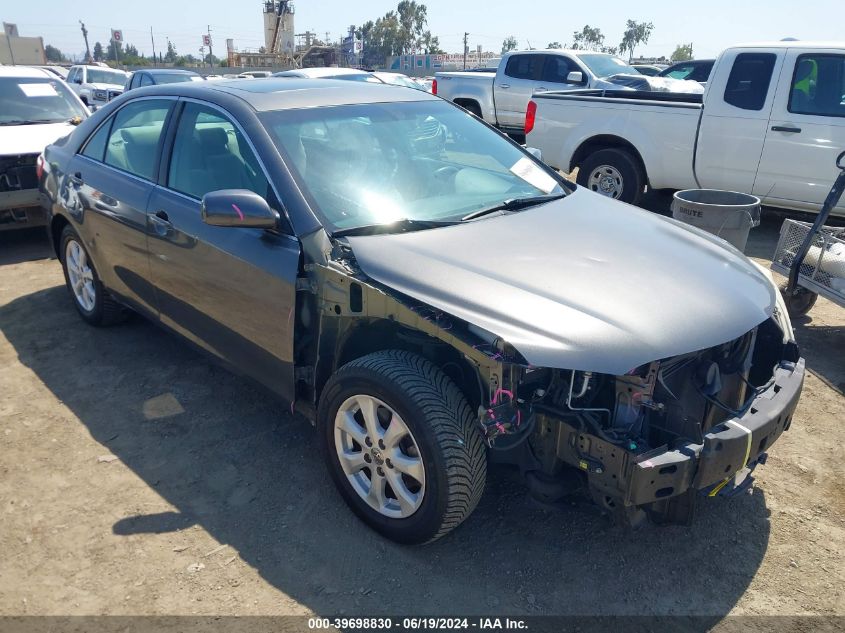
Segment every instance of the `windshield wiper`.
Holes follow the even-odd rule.
[[[475,219],[483,216],[502,211],[513,211],[527,208],[560,199],[568,194],[562,193],[560,194],[508,199],[499,204],[486,208],[475,211],[463,217],[460,221],[466,221]]]
[[[10,125],[34,125],[41,124],[58,123],[66,121],[65,119],[31,119],[27,120],[23,120],[9,121],[0,122],[0,124],[5,126]]]
[[[332,233],[332,237],[336,238],[348,236],[362,236],[386,233],[395,233],[422,230],[447,226],[452,226],[459,223],[452,221],[418,220],[405,218],[394,222],[378,224],[366,225],[337,230]]]

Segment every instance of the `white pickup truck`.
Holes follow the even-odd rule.
[[[579,167],[578,183],[602,194],[636,204],[645,186],[655,189],[715,188],[759,195],[765,205],[793,210],[818,212],[837,174],[836,157],[845,147],[845,42],[825,43],[786,41],[738,46],[727,49],[718,57],[703,96],[637,92],[633,93],[591,91],[535,93],[526,120],[527,144],[540,150],[546,163],[568,173]],[[842,202],[833,213],[845,215]]]
[[[620,85],[606,78],[621,75],[648,81],[637,70],[617,57],[608,54],[579,50],[552,49],[506,53],[498,65],[496,72],[480,72],[476,71],[435,73],[434,93],[461,106],[487,122],[507,132],[522,135],[527,107],[533,94],[549,91],[588,89],[619,89]],[[696,82],[688,82],[692,89],[700,89]]]

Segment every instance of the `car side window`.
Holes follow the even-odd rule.
[[[257,158],[243,135],[230,119],[215,109],[192,102],[187,102],[180,117],[173,145],[168,172],[167,187],[200,200],[208,192],[226,189],[247,189],[263,197],[273,206],[274,202],[271,189]]]
[[[79,73],[79,69],[77,68],[72,68],[69,73],[67,81],[69,83],[74,83]]]
[[[542,79],[544,82],[561,83],[573,83],[568,81],[568,75],[572,72],[581,72],[581,69],[573,62],[564,56],[558,55],[547,55],[543,70]]]
[[[103,162],[106,147],[110,131],[111,121],[108,121],[100,126],[98,130],[88,139],[81,153],[87,157],[100,162]]]
[[[145,86],[154,85],[154,83],[152,79],[148,74],[144,73],[143,73],[140,78],[140,85],[141,87]]]
[[[792,81],[788,109],[790,113],[834,117],[845,117],[845,56],[832,54],[805,54],[797,58]]]
[[[106,147],[104,163],[148,180],[154,180],[155,170],[164,124],[172,104],[170,100],[142,99],[128,104],[119,110],[115,115]]]
[[[538,78],[541,63],[544,57],[541,55],[515,55],[509,58],[504,74],[512,78],[533,80]]]
[[[729,76],[724,96],[725,102],[738,108],[746,110],[759,111],[763,109],[769,89],[776,60],[776,55],[772,53],[741,53],[736,58]]]

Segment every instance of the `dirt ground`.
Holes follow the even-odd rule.
[[[511,470],[492,470],[481,506],[460,529],[430,547],[408,548],[391,544],[367,529],[342,505],[317,454],[314,429],[245,381],[210,363],[177,339],[141,319],[110,329],[92,329],[77,317],[40,231],[0,236],[0,614],[273,614],[370,615],[697,614],[718,620],[726,614],[845,615],[845,434],[845,310],[823,300],[795,327],[810,373],[791,429],[772,447],[768,464],[758,470],[754,492],[737,498],[704,501],[694,527],[645,528],[634,532],[612,526],[590,504],[573,502],[553,509],[532,502]],[[762,262],[772,254],[782,218],[770,216],[753,233],[748,253]]]

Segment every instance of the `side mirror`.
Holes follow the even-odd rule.
[[[570,83],[579,84],[583,82],[583,73],[578,71],[571,71],[567,76],[567,82]]]
[[[203,196],[201,206],[201,216],[204,222],[210,226],[227,227],[243,227],[269,229],[273,229],[277,227],[279,219],[278,213],[271,209],[264,198],[249,190],[236,189],[213,191]]]
[[[78,77],[73,80],[73,83],[82,85],[82,79],[79,77]]]
[[[532,147],[524,146],[525,151],[530,154],[539,161],[542,161],[542,152],[540,149]]]

